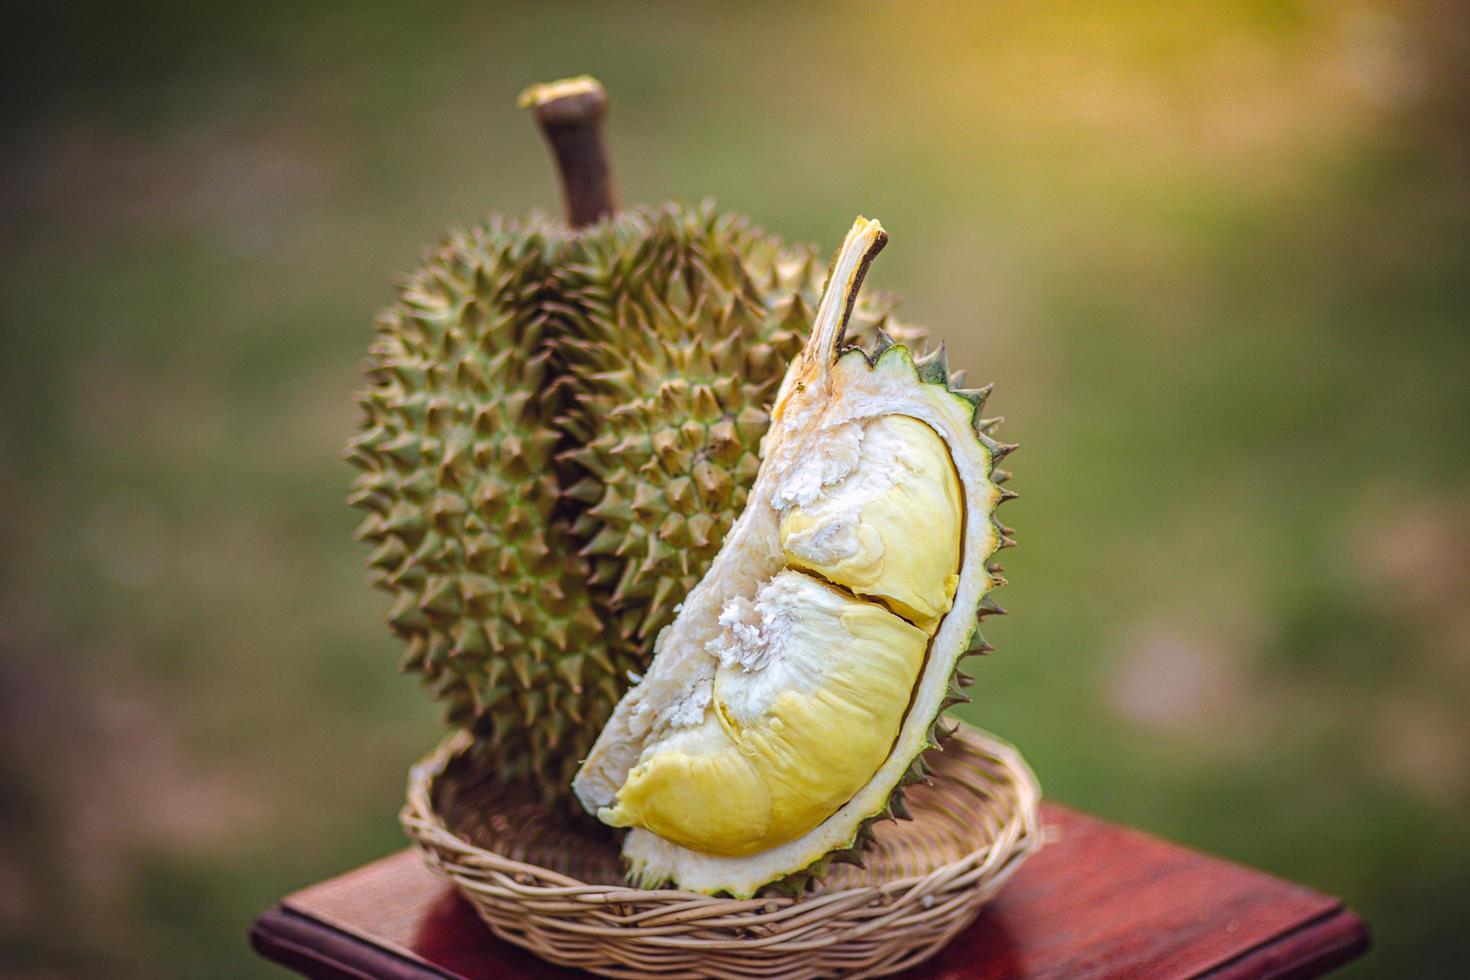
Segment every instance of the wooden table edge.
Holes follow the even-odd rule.
[[[444,980],[453,976],[423,960],[403,954],[345,931],[312,916],[278,905],[261,914],[252,924],[249,933],[250,946],[263,958],[309,977],[357,980]]]
[[[312,977],[352,980],[441,980],[454,977],[428,962],[369,941],[308,914],[278,904],[258,917],[250,927],[250,944],[263,958]],[[1364,955],[1371,946],[1371,934],[1365,922],[1349,908],[1340,904],[1326,912],[1198,974],[1198,980],[1244,980],[1263,977],[1286,980],[1315,977]]]
[[[1273,980],[1299,980],[1318,976],[1367,954],[1372,944],[1371,933],[1365,921],[1346,905],[1338,905],[1309,920],[1199,974],[1199,980],[1249,980],[1266,976]]]

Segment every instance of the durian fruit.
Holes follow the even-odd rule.
[[[702,576],[746,497],[782,369],[809,333],[824,270],[811,247],[794,246],[710,205],[617,210],[600,126],[608,100],[597,81],[584,77],[533,87],[523,97],[554,149],[567,200],[567,221],[492,219],[448,235],[398,287],[397,301],[380,316],[369,360],[361,430],[346,452],[360,471],[351,501],[367,512],[357,534],[375,547],[369,559],[374,582],[393,596],[388,623],[407,646],[404,668],[420,673],[453,726],[472,729],[490,772],[536,785],[545,797],[567,796],[572,775],[629,682],[628,675],[646,667],[657,630],[672,619],[674,605]],[[853,331],[918,338],[922,332],[891,321],[886,300],[860,304]]]
[[[977,620],[995,607],[988,594],[1001,580],[988,558],[1009,540],[993,514],[1007,494],[996,483],[994,464],[1012,448],[994,440],[979,412],[986,392],[952,389],[942,348],[924,359],[883,337],[873,357],[843,341],[865,269],[887,239],[879,224],[859,217],[835,259],[810,338],[786,372],[774,404],[759,471],[743,511],[712,564],[657,642],[655,658],[641,681],[622,698],[572,785],[584,806],[608,825],[631,828],[622,847],[634,880],[647,887],[669,881],[684,889],[749,897],[768,884],[802,882],[834,856],[850,858],[871,837],[870,822],[892,814],[903,783],[924,777],[923,753],[939,741],[942,709],[962,698],[958,662],[969,651],[984,649]]]

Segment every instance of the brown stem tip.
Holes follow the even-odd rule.
[[[572,227],[579,227],[595,223],[616,210],[616,196],[602,126],[608,107],[607,95],[601,84],[589,75],[529,86],[519,97],[519,106],[531,109],[555,156],[565,199],[567,220]]]

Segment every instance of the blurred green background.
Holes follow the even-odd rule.
[[[404,845],[395,820],[407,765],[438,737],[437,712],[406,677],[363,571],[339,448],[353,429],[356,373],[389,280],[449,223],[558,204],[546,152],[513,98],[523,84],[587,70],[613,95],[612,144],[625,201],[713,197],[770,228],[832,248],[857,211],[881,217],[893,238],[871,277],[949,341],[952,364],[996,385],[1022,498],[1006,513],[1022,542],[1006,562],[1013,581],[967,716],[1020,744],[1052,797],[1344,896],[1372,921],[1378,946],[1358,975],[1447,976],[1470,958],[1470,99],[1470,32],[1454,3],[1327,3],[522,6],[337,4],[38,6],[11,24],[0,166],[2,579],[0,583],[0,973],[17,976],[271,976],[243,943],[250,917],[285,891]]]

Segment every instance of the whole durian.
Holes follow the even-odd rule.
[[[844,344],[849,315],[868,264],[887,239],[878,223],[859,218],[836,257],[811,336],[783,378],[748,502],[712,564],[658,640],[656,656],[641,681],[623,697],[573,784],[585,807],[609,825],[631,828],[622,849],[635,881],[745,898],[770,883],[800,881],[833,857],[862,847],[873,819],[892,814],[902,784],[924,776],[923,753],[939,741],[943,708],[963,698],[958,663],[967,652],[983,648],[977,620],[994,607],[988,592],[1002,580],[988,559],[1009,541],[993,515],[1007,493],[996,484],[995,463],[1012,448],[994,441],[980,412],[986,392],[952,388],[942,349],[923,359],[883,336],[873,356]]]
[[[554,149],[567,201],[568,221],[491,219],[449,234],[398,287],[397,301],[380,315],[369,359],[361,428],[346,453],[360,471],[351,501],[368,512],[357,534],[375,547],[369,559],[373,582],[393,595],[388,623],[407,645],[404,668],[420,673],[454,726],[471,728],[490,772],[536,785],[547,798],[566,794],[572,776],[630,680],[649,661],[656,632],[672,619],[675,605],[703,575],[748,494],[782,368],[808,336],[824,270],[811,247],[794,247],[711,205],[616,211],[600,126],[608,102],[599,83],[584,77],[533,87],[523,95]],[[918,342],[923,332],[891,321],[886,300],[858,307],[851,331],[872,337],[877,329]]]

